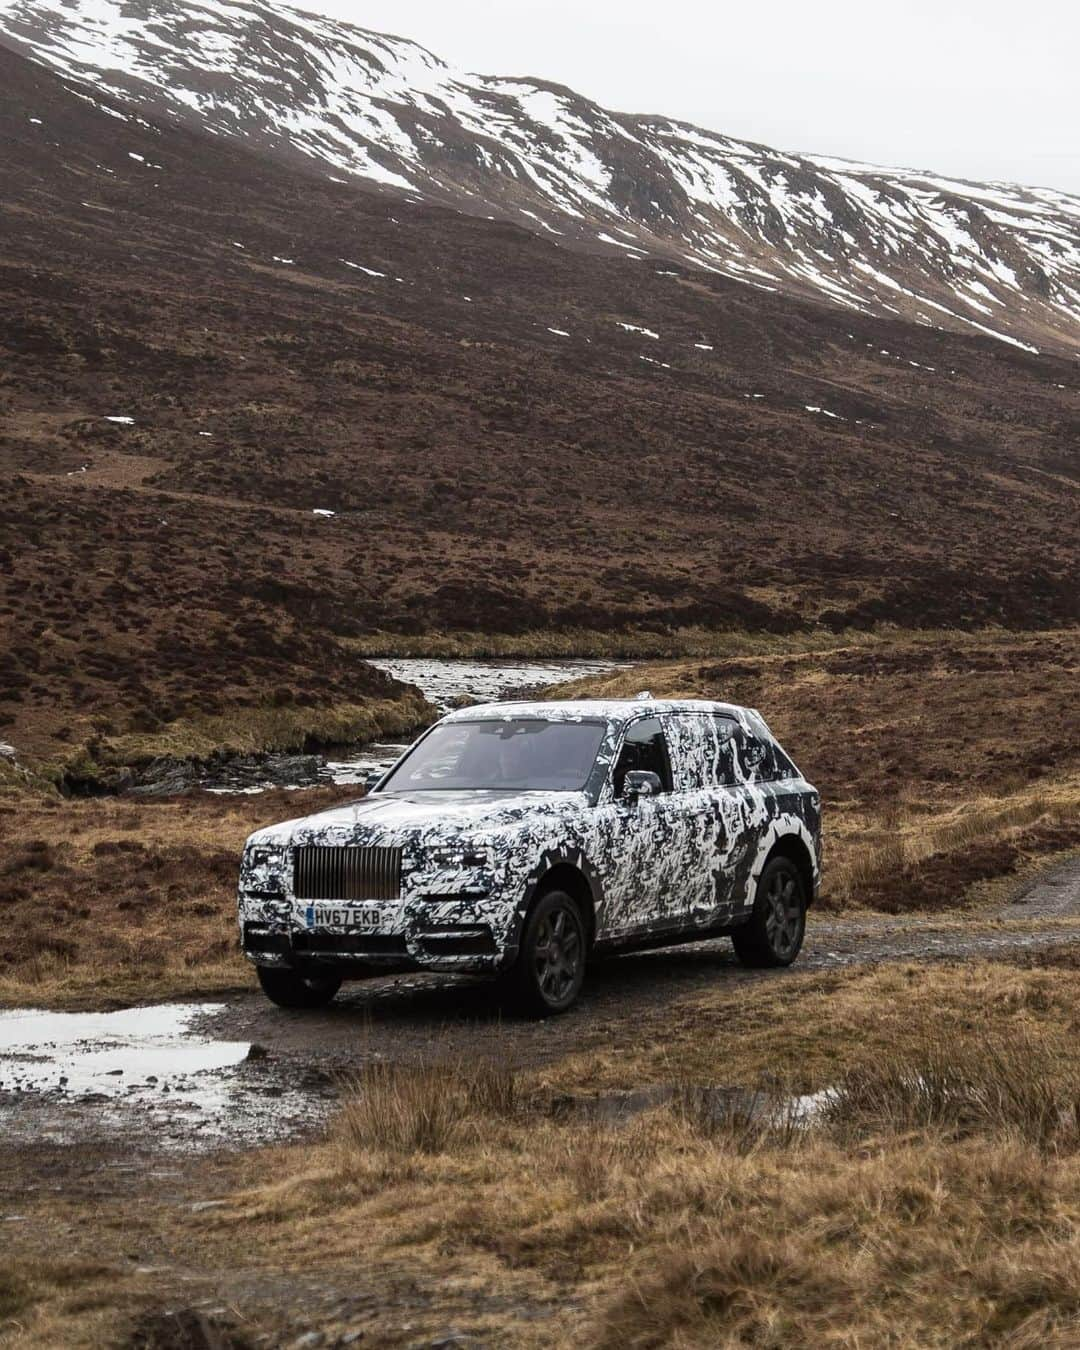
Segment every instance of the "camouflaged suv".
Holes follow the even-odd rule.
[[[431,727],[359,801],[253,833],[244,849],[239,888],[240,938],[267,995],[284,1008],[315,1007],[332,1000],[343,980],[389,971],[422,970],[496,977],[527,1009],[539,1014],[562,1012],[575,1001],[591,956],[730,935],[739,959],[752,966],[788,966],[802,946],[807,907],[816,895],[819,877],[820,799],[753,709],[702,701],[662,701],[643,695],[634,700],[493,704],[455,711]]]

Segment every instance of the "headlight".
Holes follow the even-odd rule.
[[[288,847],[281,845],[258,845],[247,849],[244,858],[244,865],[249,868],[280,870],[284,868],[288,851]]]
[[[467,843],[459,843],[450,845],[434,846],[427,854],[428,860],[436,866],[450,868],[470,868],[487,866],[489,859],[489,855],[486,849]]]

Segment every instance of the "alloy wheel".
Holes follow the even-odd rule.
[[[558,1005],[568,997],[579,978],[584,952],[583,936],[578,918],[567,906],[560,906],[544,916],[538,928],[534,950],[534,957],[537,983],[542,994],[551,1004]]]
[[[769,880],[766,901],[765,929],[771,947],[778,957],[786,958],[795,950],[799,941],[802,918],[802,905],[798,882],[795,876],[785,870],[777,870]]]

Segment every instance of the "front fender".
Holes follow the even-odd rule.
[[[527,876],[514,916],[508,949],[515,957],[520,946],[521,936],[527,914],[546,877],[557,867],[570,866],[584,877],[591,897],[593,934],[601,929],[605,900],[601,873],[586,852],[576,845],[563,845],[545,849]]]

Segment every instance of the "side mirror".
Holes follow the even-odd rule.
[[[663,785],[659,776],[655,772],[644,770],[631,770],[626,773],[623,789],[623,798],[629,801],[636,801],[641,798],[657,796],[663,791]]]
[[[368,773],[364,779],[365,794],[371,792],[384,775],[384,771],[374,771]]]

